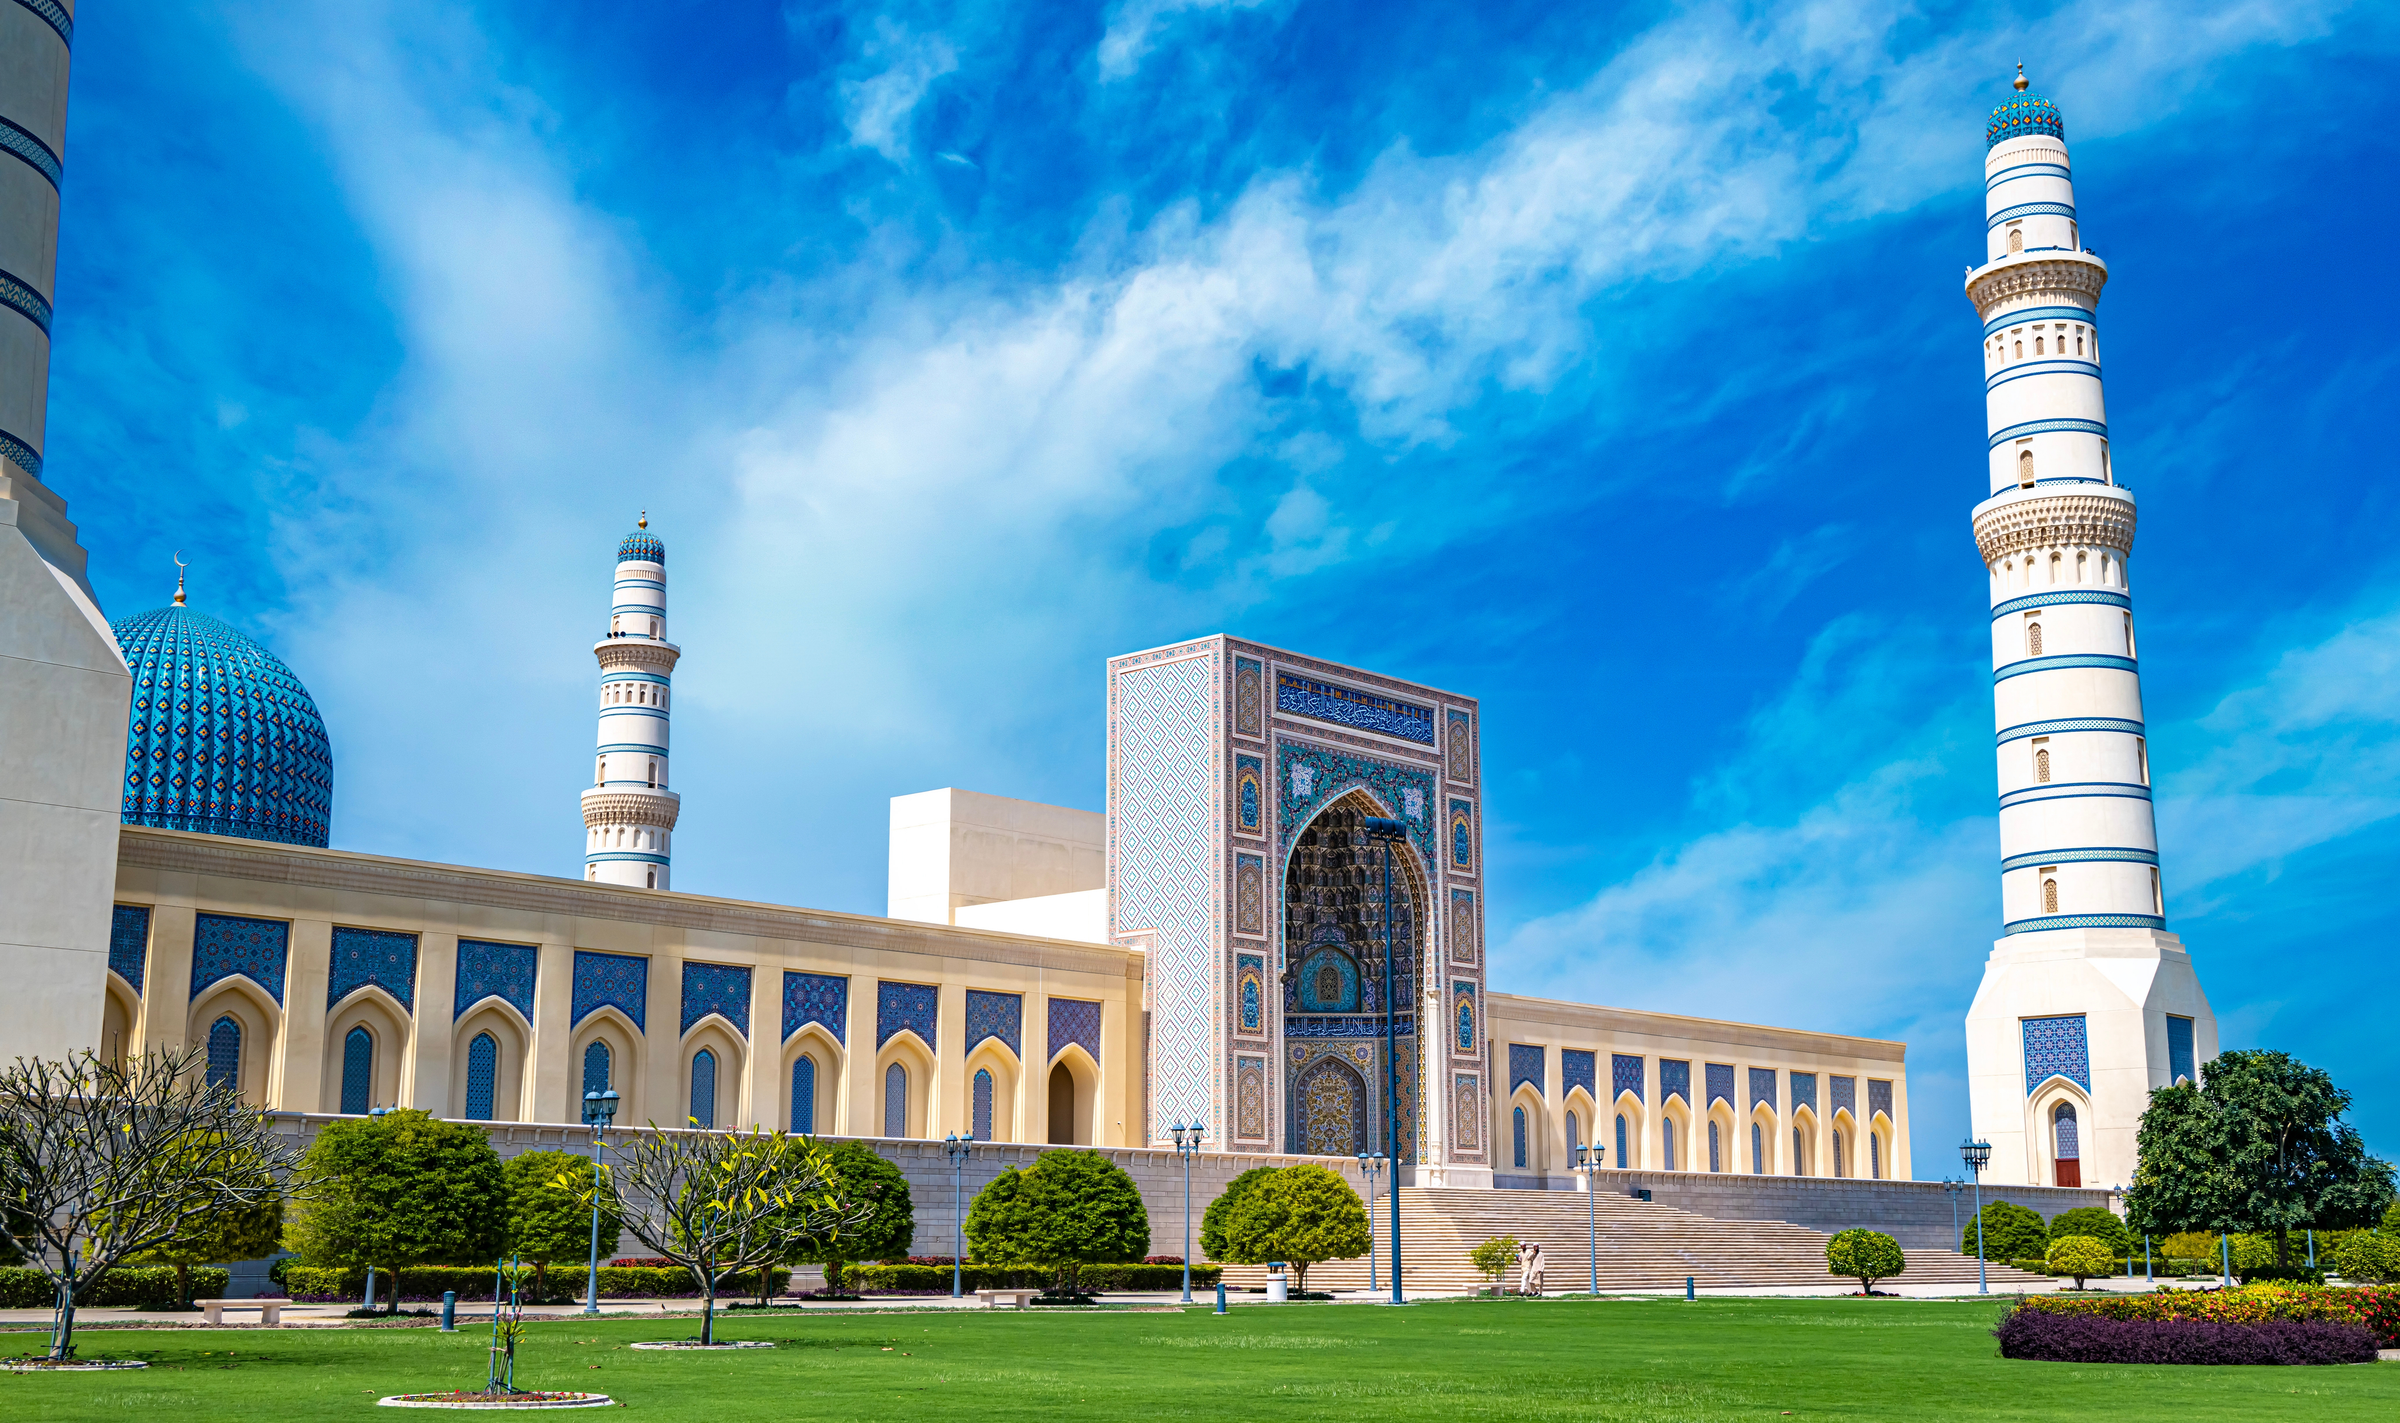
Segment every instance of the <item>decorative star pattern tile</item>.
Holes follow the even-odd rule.
[[[458,942],[457,969],[454,997],[454,1021],[477,1003],[493,995],[512,1005],[530,1022],[534,1011],[534,989],[539,957],[537,946],[465,939]],[[577,956],[578,998],[581,994],[583,953]],[[638,991],[635,1008],[628,1010],[638,1027],[641,1022]],[[579,1007],[575,1020],[580,1021],[584,1011]],[[646,960],[630,960],[646,966]]]
[[[1021,1057],[1022,994],[969,989],[965,995],[966,1050],[971,1054],[978,1045],[988,1038],[997,1038],[1014,1054]]]
[[[579,950],[574,955],[574,977],[571,1019],[579,1025],[590,1013],[604,1006],[614,1007],[631,1019],[637,1030],[646,1032],[646,998],[649,960],[645,957]]]
[[[370,984],[382,988],[413,1013],[414,980],[419,940],[414,934],[335,927],[331,937],[327,1005],[329,1009],[355,991]]]
[[[288,954],[289,925],[285,922],[203,913],[196,917],[190,996],[195,997],[220,979],[239,974],[247,977],[266,990],[279,1006],[283,1003]]]
[[[109,965],[138,995],[143,989],[152,910],[145,906],[118,905],[114,907],[112,917]]]
[[[842,976],[814,974],[786,970],[783,976],[782,1036],[787,1039],[802,1026],[812,1022],[820,1024],[839,1043],[845,1042],[848,980]]]
[[[681,986],[681,1032],[688,1033],[693,1026],[712,1012],[724,1017],[746,1041],[749,1036],[752,971],[749,967],[711,964],[687,961],[683,966]]]

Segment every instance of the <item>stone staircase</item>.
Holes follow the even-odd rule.
[[[1596,1206],[1599,1241],[1599,1284],[1602,1291],[1678,1289],[1689,1276],[1699,1289],[1838,1285],[1825,1265],[1827,1234],[1784,1222],[1718,1219],[1613,1193],[1425,1188],[1400,1189],[1404,1288],[1433,1292],[1470,1290],[1488,1284],[1469,1264],[1468,1251],[1487,1239],[1506,1235],[1543,1245],[1546,1289],[1556,1294],[1590,1287],[1589,1210]],[[1908,1270],[1893,1283],[1973,1286],[1978,1261],[1950,1250],[1909,1249]],[[1368,1281],[1366,1258],[1315,1264],[1307,1280],[1314,1290],[1364,1289]],[[1376,1201],[1378,1276],[1388,1289],[1389,1227],[1387,1196]],[[2050,1284],[2048,1278],[1993,1264],[1989,1280],[1995,1289]],[[1231,1288],[1264,1286],[1264,1267],[1228,1266],[1224,1277]]]

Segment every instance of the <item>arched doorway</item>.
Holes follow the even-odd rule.
[[[1384,1030],[1387,997],[1397,1011],[1400,1157],[1414,1156],[1420,1071],[1415,1017],[1421,998],[1422,932],[1427,900],[1418,841],[1391,847],[1390,924],[1393,985],[1386,982],[1384,848],[1366,835],[1365,819],[1397,815],[1360,789],[1337,797],[1297,834],[1285,862],[1281,898],[1284,967],[1280,987],[1283,1033],[1292,1064],[1286,1150],[1310,1154],[1354,1155],[1360,1151],[1391,1151],[1387,1094],[1391,1075]]]
[[[2080,1187],[2080,1167],[2079,1122],[2073,1103],[2061,1101],[2052,1110],[2052,1125],[2054,1144],[2055,1184],[2061,1187]]]
[[[1328,1056],[1308,1066],[1299,1076],[1296,1092],[1299,1108],[1300,1150],[1308,1154],[1353,1157],[1367,1149],[1367,1091],[1363,1077],[1344,1060]]]

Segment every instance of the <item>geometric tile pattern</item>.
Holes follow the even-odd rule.
[[[2088,1092],[2091,1088],[2086,1022],[2083,1014],[2022,1019],[2026,1094],[2030,1095],[2051,1076],[2063,1076]]]
[[[717,1059],[711,1050],[703,1049],[692,1059],[689,1123],[703,1129],[714,1128],[715,1122]]]
[[[1235,860],[1234,930],[1238,933],[1257,935],[1265,932],[1264,891],[1264,860],[1261,856],[1237,854]]]
[[[1448,712],[1447,755],[1447,773],[1450,779],[1463,782],[1472,780],[1471,722],[1468,712],[1454,709]]]
[[[469,1047],[464,1116],[469,1120],[487,1121],[493,1118],[496,1089],[498,1047],[492,1033],[485,1032],[477,1035]]]
[[[1855,1118],[1857,1114],[1856,1099],[1856,1077],[1836,1075],[1829,1077],[1832,1109],[1835,1113],[1848,1112]]]
[[[1734,1099],[1735,1085],[1735,1069],[1732,1065],[1709,1063],[1705,1065],[1705,1071],[1708,1105],[1712,1109],[1716,1102],[1723,1101],[1730,1105]]]
[[[1455,1074],[1454,1081],[1452,1127],[1456,1148],[1463,1153],[1480,1153],[1482,1149],[1480,1130],[1481,1115],[1479,1078],[1473,1074]]]
[[[534,1013],[534,991],[539,952],[537,946],[462,939],[458,943],[454,996],[454,1021],[483,999],[496,996],[515,1007],[529,1023]],[[628,1011],[638,1026],[642,1022],[637,991],[635,1006]],[[579,996],[583,969],[578,953],[577,975]],[[630,960],[645,967],[647,960]],[[579,1023],[583,1013],[579,1010],[575,1018]]]
[[[1243,1057],[1236,1060],[1236,1111],[1237,1135],[1245,1140],[1260,1141],[1266,1137],[1266,1124],[1264,1119],[1265,1087],[1264,1059]]]
[[[1112,680],[1111,855],[1114,873],[1110,907],[1114,933],[1149,931],[1152,1076],[1149,1137],[1159,1121],[1223,1127],[1216,1115],[1214,1051],[1218,963],[1214,947],[1212,824],[1219,763],[1214,760],[1214,657],[1194,656],[1119,670]],[[1069,1039],[1060,1037],[1060,999],[1048,1010],[1053,1054]],[[1088,1048],[1097,1056],[1097,1025]]]
[[[841,976],[812,974],[786,970],[784,974],[783,987],[782,1036],[787,1039],[803,1025],[813,1022],[819,1024],[840,1044],[845,1040],[848,978]]]
[[[1612,1098],[1631,1092],[1638,1100],[1646,1100],[1645,1083],[1645,1058],[1636,1055],[1612,1054]]]
[[[713,1013],[725,1017],[746,1040],[749,1033],[752,972],[751,968],[686,961],[683,966],[681,989],[681,1031],[686,1033],[703,1018]]]
[[[1235,826],[1239,831],[1255,834],[1263,829],[1263,761],[1258,756],[1236,756]]]
[[[109,967],[128,983],[137,995],[142,991],[151,916],[151,909],[141,906],[118,905],[113,907]]]
[[[804,1054],[793,1059],[790,1100],[790,1131],[796,1134],[813,1134],[814,1127],[815,1067],[814,1059]]]
[[[905,1030],[914,1032],[929,1050],[935,1046],[938,1008],[938,990],[937,986],[879,980],[877,1002],[877,1048],[881,1047],[896,1033]]]
[[[229,1016],[218,1019],[212,1026],[207,1039],[207,1084],[212,1088],[223,1087],[238,1091],[241,1032],[238,1022]]]
[[[1236,955],[1236,973],[1237,1031],[1247,1035],[1264,1035],[1264,1005],[1266,992],[1265,961],[1263,955]]]
[[[1587,1096],[1597,1100],[1596,1083],[1596,1053],[1588,1050],[1561,1049],[1562,1093],[1570,1093],[1580,1085]]]
[[[1805,1106],[1813,1111],[1817,1109],[1817,1074],[1794,1072],[1790,1074],[1791,1088],[1791,1105],[1795,1111]]]
[[[1453,888],[1452,892],[1451,957],[1453,962],[1471,964],[1476,960],[1474,897],[1473,891]]]
[[[339,1109],[344,1114],[365,1115],[372,1104],[373,1036],[364,1026],[354,1026],[345,1037]]]
[[[1887,1119],[1893,1116],[1893,1083],[1888,1080],[1870,1079],[1868,1083],[1868,1102],[1870,1117],[1876,1114],[1883,1114]]]
[[[289,925],[282,922],[204,913],[197,915],[192,966],[191,995],[196,998],[205,988],[223,978],[237,974],[249,977],[272,996],[279,1006],[284,1000]]]
[[[1762,1103],[1773,1109],[1778,1104],[1777,1075],[1774,1069],[1753,1068],[1748,1069],[1749,1091],[1749,1105],[1753,1110]]]
[[[1351,790],[1364,787],[1379,804],[1384,815],[1408,821],[1411,841],[1430,859],[1434,857],[1434,836],[1422,813],[1423,802],[1432,794],[1433,774],[1423,769],[1334,751],[1304,743],[1286,742],[1277,746],[1278,834],[1284,844],[1291,844],[1297,828],[1313,817],[1319,808]],[[1405,813],[1412,803],[1420,808],[1413,818]]]
[[[647,957],[578,950],[574,954],[574,978],[570,1021],[576,1025],[599,1007],[612,1006],[625,1014],[639,1031],[646,1032]]]
[[[412,1011],[418,939],[412,934],[338,927],[332,929],[327,1004],[330,1008],[361,987],[372,984],[390,993],[403,1007]]]
[[[1669,1099],[1680,1097],[1688,1107],[1692,1102],[1690,1062],[1661,1059],[1660,1070],[1662,1103]]]
[[[1449,804],[1450,812],[1451,864],[1458,869],[1471,869],[1473,862],[1472,829],[1472,806],[1470,802],[1452,799]]]
[[[1047,1013],[1049,1058],[1053,1061],[1068,1043],[1080,1044],[1096,1061],[1102,1060],[1100,1051],[1102,1006],[1100,1002],[1055,998],[1048,999]]]
[[[1235,658],[1234,729],[1238,735],[1255,738],[1264,736],[1262,665],[1257,661],[1244,658]]]
[[[965,995],[966,1050],[971,1054],[979,1043],[988,1038],[998,1038],[1014,1055],[1021,1056],[1022,995],[969,989]],[[979,1128],[977,1140],[990,1140],[988,1134]]]
[[[1510,1090],[1512,1095],[1519,1086],[1531,1083],[1538,1094],[1544,1090],[1546,1050],[1542,1045],[1509,1044]]]
[[[1433,710],[1379,695],[1323,683],[1280,669],[1276,678],[1276,704],[1279,711],[1410,740],[1430,747],[1435,741]]]
[[[1475,985],[1472,981],[1460,980],[1453,983],[1454,1050],[1463,1055],[1471,1055],[1476,1052]]]

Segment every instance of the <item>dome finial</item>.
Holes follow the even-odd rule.
[[[2020,61],[2017,66],[2017,72],[2013,86],[2016,91],[2023,92],[2029,88],[2029,82],[2024,73],[2024,64]]]
[[[646,530],[647,526],[646,509],[643,509],[637,521],[637,528]]]
[[[178,607],[185,606],[186,598],[184,574],[183,570],[188,566],[180,557],[180,549],[174,553],[174,561],[178,569],[178,578],[177,587],[174,597],[174,605]]]

